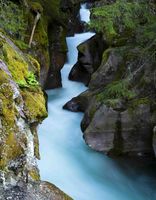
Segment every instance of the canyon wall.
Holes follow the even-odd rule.
[[[154,31],[156,17],[155,12],[156,6],[154,1],[142,1],[138,3],[134,1],[125,1],[120,0],[116,1],[98,1],[93,3],[91,11],[91,21],[87,28],[98,33],[89,40],[78,46],[79,55],[78,61],[70,72],[69,79],[76,81],[80,81],[88,86],[88,90],[69,102],[63,107],[72,111],[81,111],[85,112],[81,125],[85,142],[93,149],[111,155],[152,156],[155,151],[155,132],[156,116],[155,97],[156,91],[155,76],[156,72],[155,65],[155,36]]]
[[[40,200],[52,199],[61,200],[72,199],[55,186],[47,182],[41,181],[37,164],[37,159],[40,159],[37,129],[38,125],[47,117],[47,97],[42,88],[49,87],[57,87],[61,85],[58,73],[65,61],[66,47],[65,37],[66,35],[66,25],[67,15],[63,13],[60,1],[2,1],[0,3],[1,8],[0,19],[0,199],[11,199]],[[29,40],[34,27],[34,34],[30,43]],[[55,73],[53,76],[53,70]]]

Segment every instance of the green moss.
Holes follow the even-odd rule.
[[[14,126],[16,113],[15,108],[13,102],[13,92],[11,86],[10,87],[9,83],[5,83],[1,85],[0,90],[0,98],[2,102],[2,107],[1,114],[3,117],[3,123],[5,123],[9,129],[10,126],[10,128]]]
[[[47,30],[45,24],[45,22],[43,18],[41,18],[41,19],[38,23],[37,27],[35,31],[34,38],[34,40],[38,42],[38,44],[39,44],[44,47],[47,47],[48,43],[48,39]]]
[[[40,4],[43,8],[44,9],[44,13],[47,17],[48,20],[53,21],[51,20],[56,20],[60,19],[60,8],[59,10],[60,6],[60,0],[43,0],[45,1],[41,0],[36,0],[32,2],[36,2],[40,3]]]
[[[40,77],[40,65],[38,61],[33,57],[29,54],[27,56],[29,60],[32,65],[33,66],[36,68],[33,68],[34,74],[38,76],[36,77]]]
[[[35,181],[39,181],[40,180],[40,176],[37,170],[36,169],[32,169],[32,170],[28,172],[29,176]]]
[[[18,139],[16,138],[16,134],[18,131],[18,129],[15,121],[18,114],[18,113],[15,106],[13,98],[13,91],[11,86],[10,85],[7,74],[5,77],[4,74],[6,72],[3,72],[3,76],[0,77],[1,81],[4,80],[4,83],[1,83],[0,90],[0,103],[1,101],[0,110],[1,122],[2,128],[0,133],[1,141],[2,139],[2,144],[0,147],[0,154],[2,157],[0,160],[0,169],[4,169],[7,165],[10,160],[15,159],[21,155],[24,151],[24,150],[18,142]]]
[[[95,29],[95,30],[99,32],[103,32],[104,34],[105,39],[111,44],[115,39],[119,39],[121,44],[126,42],[127,38],[132,35],[135,30],[140,26],[142,27],[145,23],[149,23],[151,22],[151,18],[154,16],[151,11],[151,7],[155,5],[153,4],[149,4],[146,0],[142,0],[138,2],[134,1],[122,0],[117,0],[116,2],[102,7],[93,8],[92,11],[92,17],[90,25],[90,27]]]
[[[32,2],[30,5],[32,11],[37,12],[35,13],[39,12],[42,13],[43,12],[43,8],[40,3],[36,2]]]
[[[37,80],[36,81],[36,77],[33,72],[29,71],[28,68],[30,68],[30,67],[26,58],[22,57],[24,56],[14,48],[10,44],[5,41],[4,43],[3,41],[2,53],[0,56],[1,59],[4,60],[9,69],[10,72],[13,77],[13,80],[17,82],[20,87],[38,86],[39,84]],[[39,77],[40,70],[40,66],[36,59],[29,55],[28,58],[31,64],[33,70]]]
[[[15,83],[17,83],[19,87],[24,88],[28,88],[29,86],[25,80],[20,80]]]
[[[112,49],[110,48],[106,50],[103,52],[102,58],[102,62],[103,64],[106,63],[109,57],[110,53]]]
[[[17,158],[23,154],[24,152],[24,150],[18,142],[18,141],[14,133],[10,133],[7,137],[5,143],[4,141],[4,146],[3,144],[1,148],[2,154],[3,155],[4,153],[5,157],[3,157],[3,161],[2,164],[1,162],[2,166],[0,166],[0,168],[3,168],[6,164],[7,166],[7,162],[10,162],[8,161],[13,160]]]
[[[62,191],[59,189],[54,185],[50,183],[46,182],[42,182],[41,185],[42,183],[43,189],[44,187],[46,192],[48,189],[49,193],[51,191],[54,195],[55,193],[56,198],[58,195],[58,199],[67,200],[72,200],[72,198],[71,198]]]
[[[27,119],[30,123],[36,122],[37,123],[41,122],[47,115],[45,104],[46,104],[43,92],[42,91],[36,78],[36,74],[39,74],[40,67],[37,61],[33,58],[29,56],[27,58],[7,37],[3,37],[0,34],[0,38],[3,44],[1,49],[2,53],[0,55],[1,60],[4,61],[8,69],[0,68],[0,116],[1,120],[0,135],[1,140],[0,153],[0,169],[5,170],[8,166],[10,161],[17,159],[25,153],[25,147],[27,147],[27,139],[25,134],[19,134],[20,132],[19,128],[17,124],[17,120],[22,114],[18,111],[17,106],[23,104],[24,100],[24,112]],[[23,98],[23,102],[21,97],[14,99],[14,87],[13,81],[18,82],[18,83],[22,89],[19,90]],[[30,173],[33,179],[38,180],[39,178],[35,172]],[[34,149],[37,156],[37,144]],[[28,70],[33,68],[33,72]]]
[[[18,83],[19,87],[24,88],[28,88],[32,86],[34,87],[39,86],[39,82],[37,81],[35,76],[33,72],[28,72],[28,74],[25,78],[25,80],[21,80],[17,81],[17,85]]]
[[[3,57],[0,58],[3,59],[7,65],[13,77],[13,78],[15,81],[24,80],[28,73],[28,64],[24,59],[21,54],[20,54],[11,46],[7,43],[3,44]]]
[[[24,110],[27,117],[29,121],[33,122],[34,121],[40,121],[45,118],[47,117],[47,112],[45,106],[46,102],[45,101],[44,95],[41,89],[39,87],[34,90],[28,89],[21,89],[21,93],[24,101]]]
[[[27,50],[29,47],[30,46],[23,41],[21,40],[14,40],[14,43],[22,50]]]
[[[92,107],[94,108],[90,109],[90,114],[89,112],[91,119],[92,119],[94,115],[97,110],[96,107]]]
[[[129,82],[126,80],[118,80],[120,81],[116,81],[109,84],[105,87],[104,91],[97,95],[97,98],[98,100],[103,102],[108,105],[110,104],[113,105],[115,104],[121,99],[129,100],[134,98],[135,96],[135,94],[130,88]]]
[[[31,55],[33,55],[33,57],[37,59],[41,66],[42,67],[44,67],[44,70],[48,72],[50,60],[49,55],[49,51],[48,47],[49,43],[48,36],[48,22],[45,16],[43,15],[41,15],[41,17],[37,25],[34,35],[32,45]],[[28,40],[30,39],[30,35],[32,30],[34,19],[34,15],[33,13],[29,13],[28,17],[28,21],[30,25],[29,30],[29,35],[27,39]],[[38,76],[39,74],[34,73]],[[31,58],[30,60],[32,61]]]
[[[7,32],[7,33],[13,37],[17,38],[21,40],[23,40],[24,35],[27,25],[26,21],[25,20],[24,11],[22,7],[20,5],[8,0],[8,1],[1,0],[0,5],[0,14],[1,12],[0,19],[0,28],[1,28]]]
[[[145,98],[137,98],[129,102],[128,109],[129,113],[132,114],[133,114],[140,105],[148,105],[152,104],[152,100],[151,100],[147,97],[143,97]]]
[[[4,83],[8,83],[9,76],[1,69],[0,70],[0,85],[2,85]]]

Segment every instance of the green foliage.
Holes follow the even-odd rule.
[[[43,0],[45,1],[41,0],[37,0],[39,4],[40,3],[41,4],[46,12],[45,14],[47,15],[48,19],[48,20],[52,21],[53,20],[60,20],[61,17],[60,12],[60,8],[59,10],[60,6],[60,0]]]
[[[17,80],[17,85],[18,83],[19,87],[24,88],[28,88],[29,87],[25,80],[19,80],[18,82]]]
[[[38,86],[39,85],[38,81],[37,81],[35,76],[33,72],[29,72],[27,78],[26,76],[26,80],[28,84],[28,85],[33,86]]]
[[[155,35],[156,31],[156,22],[155,20],[151,20],[151,23],[147,25],[146,26],[136,30],[136,35],[137,41],[136,39],[137,44],[140,48],[140,49],[142,48],[141,54],[142,57],[147,59],[147,57],[149,61],[150,59],[150,62],[155,61],[156,61],[156,33]]]
[[[104,99],[103,101],[106,105],[111,107],[113,108],[117,107],[116,106],[120,101],[120,99]]]
[[[151,5],[145,1],[137,1],[117,0],[115,3],[101,7],[93,8],[92,11],[92,19],[90,25],[90,27],[95,29],[96,31],[104,33],[107,40],[107,41],[111,42],[114,38],[126,33],[128,35],[133,31],[139,26],[144,24],[150,22],[152,17],[152,14],[150,14],[150,9],[149,5]]]
[[[129,82],[126,80],[118,80],[120,81],[116,81],[109,84],[105,87],[104,91],[97,96],[98,100],[103,102],[108,105],[113,106],[114,106],[122,99],[129,100],[135,97],[135,93],[130,89]]]
[[[31,5],[31,10],[35,12],[39,12],[42,13],[43,12],[43,8],[40,3],[36,2],[32,2]]]
[[[144,98],[136,98],[131,101],[130,102],[128,108],[128,110],[130,113],[134,113],[136,109],[137,108],[141,105],[150,105],[152,102],[152,100],[147,97],[142,97]]]
[[[24,33],[26,29],[27,24],[26,23],[24,19],[24,13],[22,7],[21,7],[18,5],[17,5],[11,1],[7,0],[8,1],[2,0],[0,0],[0,28],[4,29],[6,32],[12,36],[17,38],[21,40],[23,39]]]
[[[135,109],[137,107],[140,105],[150,104],[150,99],[147,97],[143,97],[145,98],[134,99],[131,103],[131,107]]]
[[[14,42],[21,50],[25,50],[28,49],[29,45],[24,42],[21,40],[14,40]]]
[[[33,72],[29,72],[25,79],[26,80],[21,80],[17,81],[17,85],[18,83],[19,87],[24,88],[29,88],[31,86],[36,87],[34,86],[39,86],[39,82],[37,81],[35,76]]]

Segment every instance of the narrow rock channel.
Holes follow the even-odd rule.
[[[83,42],[92,37],[95,33],[87,32],[88,33],[75,34],[74,37],[67,37],[68,53],[68,61],[64,66],[62,72],[62,78],[63,88],[48,91],[48,98],[49,96],[48,104],[49,116],[40,127],[39,132],[41,159],[38,163],[42,179],[53,183],[68,194],[75,200],[152,200],[156,199],[156,194],[154,194],[154,188],[156,184],[155,180],[145,174],[140,173],[136,170],[128,170],[128,166],[125,171],[113,160],[99,153],[92,151],[87,147],[82,138],[82,133],[80,129],[80,122],[82,119],[82,113],[73,113],[62,109],[63,105],[72,98],[77,95],[86,90],[86,87],[80,83],[69,81],[68,76],[72,66],[76,63],[78,54],[76,47]],[[88,21],[90,13],[83,4],[80,11],[81,19]]]

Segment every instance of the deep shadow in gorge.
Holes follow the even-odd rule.
[[[78,33],[83,32],[84,26],[84,24],[80,22],[79,17],[80,2],[61,1],[60,4],[60,9],[62,13],[62,19],[56,20],[58,19],[53,19],[48,25],[48,30],[49,50],[50,64],[45,86],[45,89],[52,89],[62,87],[61,74],[61,70],[66,60],[67,47],[66,40],[66,36],[72,36],[76,33]]]

